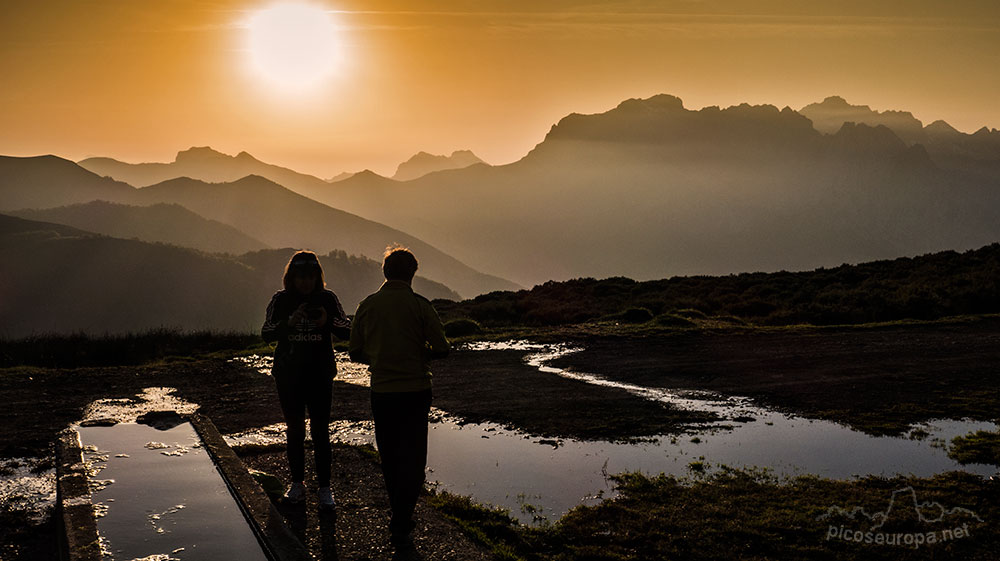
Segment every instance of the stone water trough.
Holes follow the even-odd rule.
[[[210,419],[200,414],[182,416],[174,412],[155,412],[137,424],[127,423],[64,429],[59,435],[56,446],[57,516],[62,559],[69,561],[143,560],[228,559],[276,561],[306,561],[312,556],[291,531],[263,489],[224,440]]]

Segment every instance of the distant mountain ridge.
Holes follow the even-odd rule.
[[[113,177],[136,187],[144,187],[182,177],[186,177],[212,183],[234,182],[250,175],[265,177],[291,190],[312,198],[329,189],[329,183],[317,177],[260,161],[244,151],[234,156],[222,153],[206,146],[201,146],[179,151],[172,163],[127,163],[104,157],[87,158],[78,162],[80,166],[101,176]]]
[[[837,132],[846,122],[873,126],[884,126],[892,131],[907,145],[921,144],[937,164],[945,167],[990,173],[1000,172],[1000,130],[983,127],[971,134],[961,132],[942,120],[937,120],[925,126],[908,111],[876,111],[865,105],[852,105],[839,96],[830,96],[821,102],[806,105],[799,112],[810,119],[819,131],[829,133]]]
[[[247,235],[233,227],[217,221],[206,219],[180,205],[160,203],[147,206],[133,206],[97,200],[90,202],[52,208],[14,211],[12,215],[32,220],[70,225],[85,230],[109,236],[128,239],[135,238],[143,241],[166,243],[211,252],[239,254],[267,248],[268,245]]]

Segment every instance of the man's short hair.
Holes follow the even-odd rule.
[[[402,280],[408,282],[412,280],[418,268],[418,264],[417,260],[411,251],[404,247],[398,246],[391,246],[386,249],[382,268],[384,276],[388,280]]]

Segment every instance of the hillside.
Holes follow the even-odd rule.
[[[267,244],[251,237],[231,226],[212,220],[208,220],[177,204],[156,204],[148,206],[132,206],[102,201],[90,202],[39,210],[24,210],[12,212],[12,215],[32,220],[70,225],[84,230],[109,236],[151,242],[159,242],[197,249],[208,252],[241,254],[250,251],[266,248]]]
[[[116,200],[130,195],[134,190],[132,186],[122,182],[88,173],[82,173],[81,168],[72,162],[55,156],[22,157],[0,156],[0,212],[23,209],[38,209],[89,202],[95,200]]]
[[[1000,177],[957,157],[945,166],[921,144],[908,144],[885,125],[843,124],[833,134],[823,134],[801,113],[768,105],[687,110],[679,98],[663,95],[643,100],[631,99],[602,114],[565,116],[523,160],[504,166],[478,166],[436,173],[401,184],[362,174],[337,183],[331,197],[343,209],[404,229],[479,269],[493,272],[527,286],[553,279],[617,276],[650,279],[681,275],[805,269],[949,249],[970,249],[1000,239]]]
[[[961,253],[950,251],[799,272],[745,273],[721,276],[685,276],[642,282],[620,277],[597,280],[590,278],[545,283],[526,291],[493,293],[460,302],[434,302],[444,319],[469,318],[488,326],[533,325],[558,325],[602,319],[641,321],[662,314],[669,314],[653,323],[671,325],[684,324],[683,318],[721,316],[734,323],[748,322],[766,325],[810,324],[820,325],[880,322],[907,319],[931,320],[954,315],[1000,313],[1000,242]],[[643,308],[647,313],[622,313],[635,308]]]
[[[137,190],[130,199],[140,204],[167,203],[179,204],[203,216],[232,226],[274,247],[307,247],[319,252],[327,252],[335,249],[380,260],[386,247],[397,243],[407,246],[415,252],[421,264],[420,273],[427,277],[445,283],[464,296],[513,287],[510,282],[480,273],[415,237],[383,225],[325,205],[293,192],[267,179],[257,176],[249,176],[232,183],[207,183],[187,178],[179,178]]]
[[[190,330],[222,330],[255,331],[259,328],[268,299],[280,287],[281,271],[294,249],[264,250],[237,257],[218,256],[175,246],[102,236],[66,226],[0,215],[0,260],[9,265],[0,269],[0,282],[4,297],[0,299],[0,337],[18,337],[42,333],[124,333],[162,327]],[[381,282],[380,263],[335,251],[321,258],[329,287],[338,294],[346,311],[351,314],[361,299],[378,288]],[[430,298],[457,298],[456,293],[437,283],[420,278],[415,280],[415,289]]]

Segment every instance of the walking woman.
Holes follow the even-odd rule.
[[[308,250],[295,253],[286,266],[283,277],[283,289],[275,293],[267,307],[261,334],[264,340],[270,342],[277,341],[272,370],[286,424],[287,454],[292,481],[284,497],[287,502],[300,503],[305,499],[304,462],[305,417],[308,410],[315,459],[318,503],[321,509],[333,509],[334,501],[330,487],[331,467],[331,451],[329,429],[333,379],[337,373],[331,337],[347,340],[350,335],[350,324],[336,295],[326,288],[322,269],[316,255]]]

